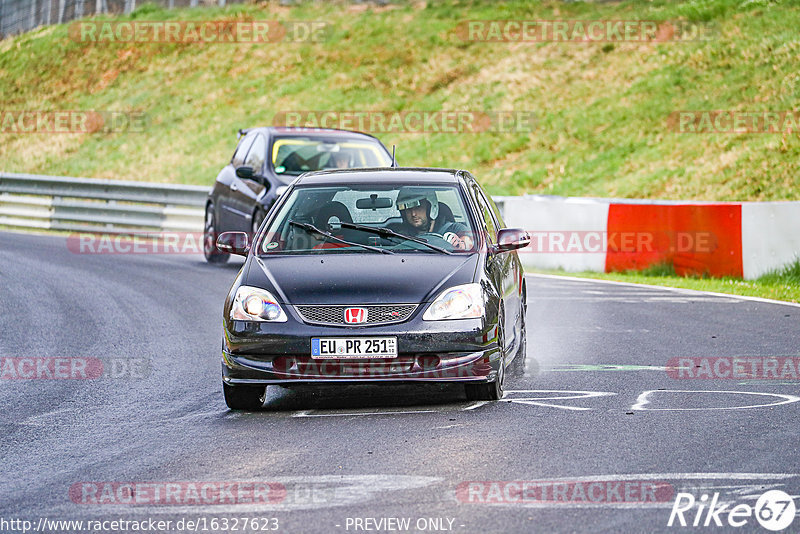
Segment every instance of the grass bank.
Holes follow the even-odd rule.
[[[221,8],[163,10],[147,4],[121,20],[298,20],[326,22],[327,38],[321,42],[236,44],[81,42],[70,38],[67,25],[49,27],[0,42],[0,100],[3,110],[116,110],[144,112],[147,124],[141,133],[33,134],[0,133],[0,170],[10,171],[209,185],[232,152],[238,127],[271,124],[276,113],[295,110],[391,111],[414,110],[533,111],[535,118],[533,131],[506,133],[377,133],[386,144],[397,144],[402,164],[463,167],[472,171],[495,194],[542,194],[735,201],[795,199],[800,189],[800,134],[680,134],[670,127],[669,116],[679,110],[796,111],[800,95],[800,5],[799,1],[724,0],[596,2],[462,1],[399,2],[385,7],[333,2],[306,2],[289,8],[272,1]],[[626,43],[480,42],[464,40],[458,30],[465,20],[690,20],[711,29],[710,40]]]

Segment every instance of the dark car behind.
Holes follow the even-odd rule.
[[[240,131],[240,138],[231,160],[219,173],[206,203],[204,231],[205,235],[204,254],[209,263],[222,263],[230,256],[220,252],[214,246],[215,237],[224,231],[240,231],[254,234],[276,200],[296,177],[305,172],[336,168],[389,167],[392,161],[390,153],[377,138],[363,133],[341,130],[273,127],[260,127]]]

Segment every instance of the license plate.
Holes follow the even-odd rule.
[[[311,357],[317,359],[367,358],[392,358],[397,357],[397,337],[361,337],[357,338],[311,338]]]

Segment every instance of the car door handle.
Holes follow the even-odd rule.
[[[232,183],[231,186],[231,190],[234,191],[238,191],[238,187],[236,183]]]

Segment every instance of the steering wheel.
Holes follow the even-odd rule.
[[[431,242],[430,238],[434,238],[433,242],[430,243],[433,245],[440,246],[444,245],[449,249],[454,249],[453,245],[448,241],[447,241],[443,235],[438,233],[432,232],[424,232],[416,235],[416,237],[425,239]],[[437,240],[442,242],[441,244],[436,242]]]

